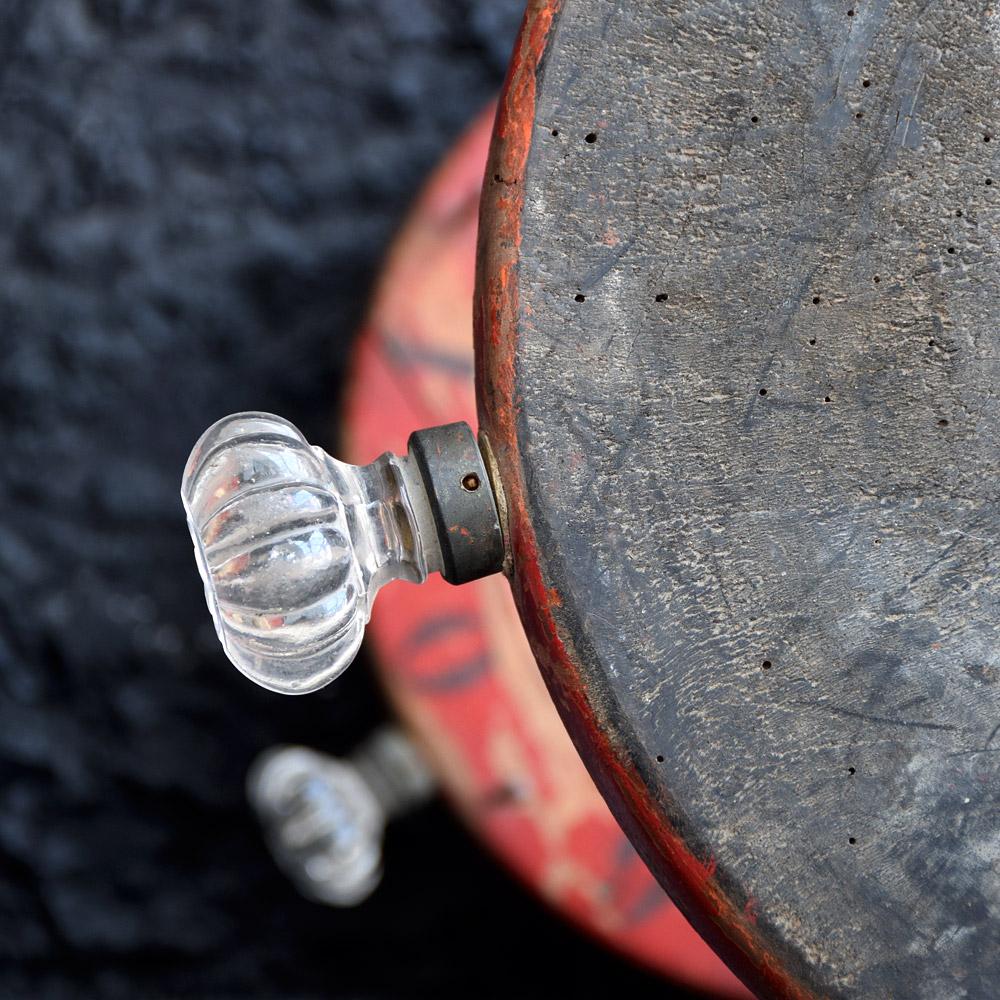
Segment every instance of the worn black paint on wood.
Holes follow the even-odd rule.
[[[527,171],[518,276],[520,331],[515,363],[520,459],[545,582],[561,595],[553,615],[571,642],[592,699],[605,705],[623,761],[641,772],[662,811],[739,905],[756,914],[758,933],[790,977],[821,994],[848,997],[994,997],[1000,975],[1000,598],[997,582],[1000,273],[996,264],[1000,194],[1000,18],[984,0],[735,3],[724,0],[566,0],[543,69]]]

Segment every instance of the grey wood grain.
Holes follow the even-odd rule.
[[[572,639],[593,696],[613,707],[614,740],[653,789],[662,810],[737,902],[754,909],[758,928],[788,970],[824,995],[859,997],[995,997],[1000,969],[1000,592],[997,585],[998,479],[998,269],[1000,18],[983,0],[740,3],[727,0],[567,0],[545,65],[527,171],[519,275],[521,329],[516,364],[521,459],[546,582],[559,590],[558,624]]]

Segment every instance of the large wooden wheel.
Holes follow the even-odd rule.
[[[1000,20],[982,0],[735,3],[724,0],[541,0],[530,4],[498,116],[482,213],[476,314],[480,417],[498,461],[509,511],[516,600],[537,658],[567,726],[613,810],[656,875],[723,956],[761,993],[786,996],[995,997],[1000,974],[1000,597],[997,582],[1000,273],[997,268]]]

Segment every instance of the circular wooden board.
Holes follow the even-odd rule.
[[[497,455],[510,509],[515,596],[535,653],[569,730],[614,811],[662,884],[745,980],[766,996],[995,997],[1000,979],[1000,592],[997,585],[1000,275],[997,267],[1000,104],[1000,16],[987,2],[929,3],[924,0],[750,4],[716,0],[535,0],[530,5],[499,112],[481,220],[476,324],[481,422]]]

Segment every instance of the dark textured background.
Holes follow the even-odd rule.
[[[302,902],[273,868],[241,796],[244,771],[257,750],[284,739],[343,753],[386,711],[363,666],[317,697],[285,700],[254,688],[224,662],[206,613],[177,494],[186,453],[202,429],[224,413],[252,407],[284,413],[316,441],[328,441],[349,344],[382,251],[426,172],[500,83],[522,6],[520,0],[25,0],[0,4],[0,399],[4,431],[0,467],[0,996],[388,996],[456,992],[469,996],[546,994],[565,982],[614,982],[617,995],[637,996],[654,984],[557,922],[507,878],[438,804],[390,830],[386,883],[361,909],[340,913]]]

